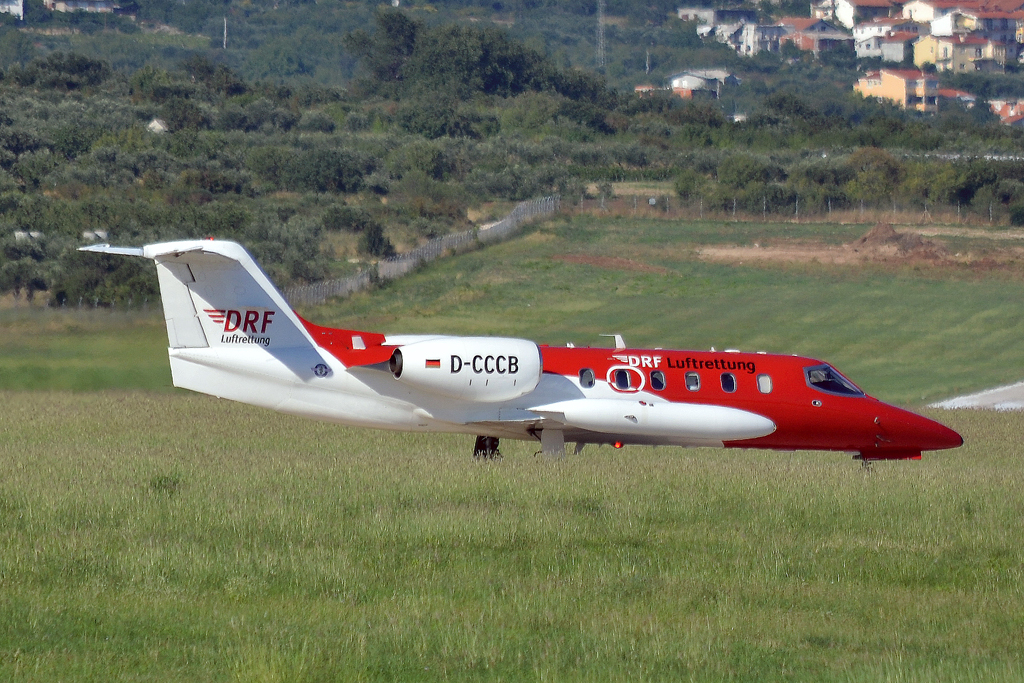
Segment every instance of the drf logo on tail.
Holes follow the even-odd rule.
[[[255,335],[265,335],[268,327],[272,324],[276,311],[264,309],[245,309],[241,310],[227,309],[203,309],[211,321],[218,325],[223,325],[223,332],[220,342],[231,344],[258,344],[265,347],[269,345],[271,340],[269,336],[245,336],[250,334]]]

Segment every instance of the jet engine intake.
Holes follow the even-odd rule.
[[[394,350],[389,363],[389,368],[396,380],[406,385],[441,396],[470,401],[491,402],[502,402],[526,395],[536,388],[541,378],[542,366],[540,350],[534,342],[520,339],[487,337],[443,337],[405,345]]]

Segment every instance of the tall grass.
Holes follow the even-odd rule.
[[[473,462],[470,437],[385,434],[315,423],[198,396],[163,393],[35,393],[0,393],[0,661],[0,679],[19,681],[672,680],[942,681],[1020,679],[1024,631],[1021,415],[964,412],[940,415],[967,438],[965,447],[914,462],[878,464],[870,474],[844,456],[663,448],[591,449],[560,461],[534,456],[534,444],[502,443],[503,461]]]

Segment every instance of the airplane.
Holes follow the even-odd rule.
[[[322,327],[299,317],[241,244],[210,238],[125,247],[92,244],[81,251],[144,257],[155,261],[168,336],[170,367],[174,386],[282,412],[354,426],[414,432],[449,432],[476,435],[473,453],[476,458],[500,457],[500,438],[538,441],[542,453],[562,457],[569,441],[578,455],[585,445],[644,445],[840,451],[864,461],[920,459],[922,452],[961,447],[962,436],[942,424],[869,396],[832,366],[812,358],[755,352],[631,349],[615,334],[614,349],[543,345],[517,338],[390,334]]]

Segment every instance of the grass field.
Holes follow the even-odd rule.
[[[37,308],[0,310],[0,389],[17,390],[61,390],[84,391],[118,388],[164,390],[172,387],[168,363],[166,329],[157,306],[148,311],[68,310]]]
[[[942,413],[939,417],[966,435],[966,446],[916,462],[881,463],[870,474],[843,455],[666,449],[587,449],[582,455],[555,461],[533,456],[534,445],[504,442],[502,462],[472,462],[469,437],[400,435],[345,429],[177,392],[0,393],[0,680],[19,681],[655,680],[858,681],[987,681],[1024,679],[1024,531],[1022,415],[975,412]]]
[[[310,422],[171,390],[160,312],[7,310],[0,316],[0,681],[654,680],[859,681],[1024,681],[1024,513],[1021,415],[973,412],[929,413],[964,433],[966,446],[916,462],[880,463],[870,472],[836,454],[595,447],[561,461],[534,457],[535,444],[503,442],[500,463],[473,462],[469,436],[387,434]],[[812,240],[839,245],[863,235],[865,226],[685,222],[580,217],[540,225],[521,239],[447,259],[373,292],[301,312],[316,322],[371,330],[514,335],[551,343],[606,344],[599,334],[619,332],[634,346],[725,347],[798,353],[829,359],[882,399],[910,405],[1024,378],[1024,318],[1016,273],[891,266],[832,267],[814,263],[761,267],[704,263],[694,253],[701,246]],[[956,252],[979,249],[979,238],[958,237],[948,243]]]

